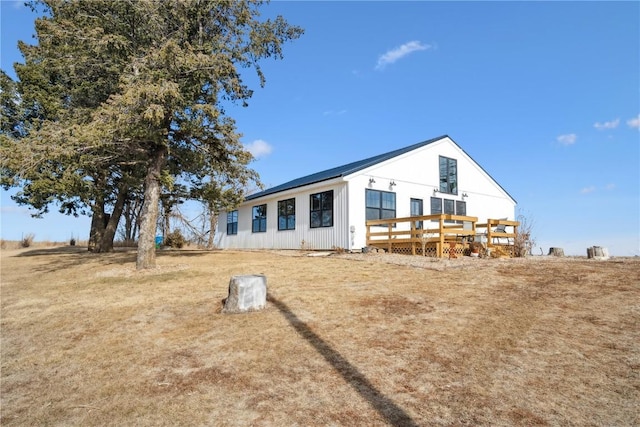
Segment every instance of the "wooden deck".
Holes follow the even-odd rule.
[[[478,217],[443,214],[377,220],[370,220],[366,222],[367,230],[366,239],[367,245],[383,249],[389,253],[397,253],[428,256],[442,258],[470,255],[470,242],[481,242],[485,248],[502,252],[511,256],[515,256],[515,244],[519,222],[500,219],[489,219],[483,223],[478,223]],[[505,227],[501,233],[495,229]]]

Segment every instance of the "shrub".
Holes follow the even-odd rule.
[[[21,245],[23,248],[27,248],[31,246],[34,240],[35,236],[33,233],[28,233],[27,235],[22,237],[21,244]]]
[[[172,248],[181,248],[185,245],[186,241],[180,230],[176,230],[166,235],[164,240],[164,244]]]
[[[536,243],[536,239],[532,236],[534,224],[533,219],[522,213],[516,218],[520,223],[518,229],[518,233],[515,239],[514,246],[514,256],[519,257],[524,257],[532,255],[532,251]]]

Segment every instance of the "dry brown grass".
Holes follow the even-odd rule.
[[[464,259],[435,261],[421,257],[386,255],[336,255],[310,258],[301,252],[244,252],[160,251],[157,270],[136,273],[134,250],[96,256],[80,246],[1,251],[1,425],[213,425],[217,426],[406,425],[639,425],[640,421],[640,264],[637,259],[590,260],[580,259]],[[270,298],[265,311],[225,316],[220,310],[232,274],[267,274]]]

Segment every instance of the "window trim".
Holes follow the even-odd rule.
[[[278,211],[278,231],[295,230],[295,215],[296,217],[295,208],[296,197],[278,201],[277,207]],[[288,206],[292,206],[293,210],[292,213],[288,213]],[[284,227],[281,226],[281,219],[284,218]],[[293,219],[293,223],[291,227],[290,223],[290,219]],[[284,215],[282,210],[284,206]]]
[[[309,224],[310,228],[324,228],[333,227],[334,222],[333,197],[334,190],[326,190],[328,191],[310,194],[309,217]],[[314,213],[319,214],[320,224],[314,226],[314,222],[313,219]],[[319,209],[314,209],[314,197],[319,196]],[[325,225],[324,220],[326,212],[330,214],[330,222]],[[329,204],[328,208],[326,205],[327,201]]]
[[[260,205],[256,205],[252,207],[252,233],[258,233],[267,231],[267,204],[262,204]],[[256,216],[256,210],[263,207],[264,209],[263,215]]]

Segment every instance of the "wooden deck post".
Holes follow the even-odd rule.
[[[416,244],[415,240],[417,237],[415,222],[411,221],[410,224],[410,231],[411,247],[411,251],[412,255],[416,255],[416,248],[415,244]]]
[[[438,254],[438,258],[443,258],[444,254],[444,218],[442,214],[441,214],[439,218],[439,239]]]

